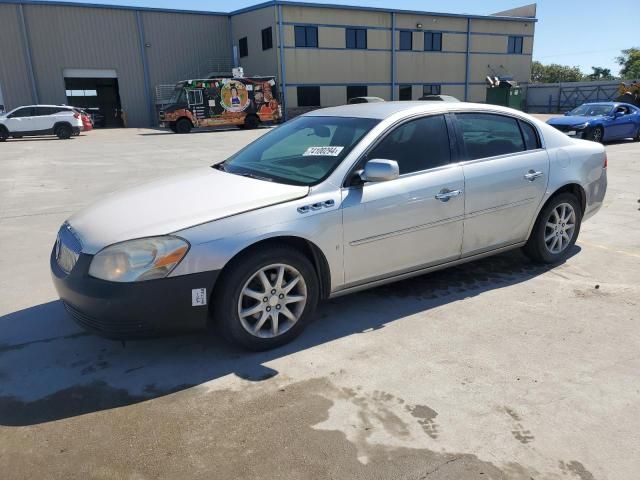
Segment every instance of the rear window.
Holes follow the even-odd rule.
[[[467,158],[471,160],[491,157],[520,152],[525,150],[525,143],[518,122],[515,118],[494,114],[472,113],[455,114],[463,139],[464,146],[467,153]]]
[[[519,121],[522,132],[524,138],[525,144],[527,150],[534,150],[542,147],[541,146],[539,138],[535,128],[528,123],[523,121]]]

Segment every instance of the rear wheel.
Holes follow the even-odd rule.
[[[192,126],[191,122],[187,119],[185,118],[181,118],[181,119],[177,121],[175,125],[176,133],[183,134],[190,133]]]
[[[247,129],[254,129],[258,127],[260,122],[259,118],[255,115],[247,115],[245,118],[244,127]]]
[[[73,132],[72,128],[70,126],[66,125],[59,125],[56,129],[55,133],[58,138],[61,139],[68,139],[72,136]]]
[[[582,217],[582,211],[578,200],[572,193],[562,193],[550,199],[540,213],[533,228],[529,239],[523,248],[524,253],[535,262],[549,264],[562,262],[566,259],[571,248],[575,243],[579,234]]]
[[[592,141],[599,143],[603,142],[604,133],[604,129],[600,126],[598,126],[593,128],[588,131],[585,138]]]
[[[232,264],[222,280],[213,303],[215,309],[214,315],[224,336],[232,342],[250,350],[265,350],[277,347],[290,341],[300,334],[313,314],[319,298],[319,284],[315,270],[311,262],[301,253],[295,250],[276,247],[252,251]]]

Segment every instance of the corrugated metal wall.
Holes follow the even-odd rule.
[[[207,75],[219,64],[231,67],[231,48],[229,38],[228,16],[166,13],[142,11],[145,41],[149,46],[146,50],[148,60],[151,85],[170,84],[184,79]]]
[[[150,105],[145,92],[145,77],[136,9],[96,8],[80,6],[23,4],[23,8],[39,102],[55,104],[66,103],[63,69],[116,69],[122,106],[126,113],[129,127],[149,126],[155,122],[155,118],[150,118]],[[218,15],[160,12],[139,10],[141,20],[149,75],[148,90],[152,96],[155,84],[170,83],[199,74],[204,76],[217,65],[231,66],[231,50],[227,15]],[[26,58],[18,13],[20,5],[2,4],[0,10],[0,45],[18,47],[3,49],[0,64],[0,84],[8,109],[33,102]]]
[[[18,13],[19,5],[1,4],[0,9],[0,45],[4,46],[0,54],[0,88],[2,88],[3,98],[7,110],[14,108],[23,104],[33,103],[30,81],[26,64],[24,60],[25,56],[20,28],[20,21]]]

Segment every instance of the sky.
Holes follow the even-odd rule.
[[[640,17],[640,12],[629,3],[613,3],[610,7],[600,0],[538,0],[537,22],[533,58],[544,63],[557,63],[580,67],[583,72],[590,73],[593,66],[608,68],[616,75],[620,68],[615,59],[623,48],[640,47],[640,38],[637,34]],[[533,2],[526,0],[490,0],[482,2],[475,0],[455,0],[447,2],[432,0],[393,0],[393,7],[399,9],[419,10],[448,13],[489,14]],[[70,0],[86,3],[125,5],[162,8],[199,10],[227,12],[263,2],[263,0],[235,0],[231,1],[197,0],[108,0],[92,1]],[[389,8],[390,0],[366,0],[362,1],[332,0],[316,0],[312,3],[343,4]]]

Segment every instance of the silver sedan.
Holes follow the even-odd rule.
[[[302,115],[266,134],[223,162],[113,195],[70,217],[60,229],[50,260],[54,284],[70,316],[90,330],[115,339],[206,327],[212,317],[224,337],[249,349],[269,349],[290,341],[304,329],[320,300],[425,273],[520,247],[533,261],[551,264],[564,261],[577,239],[581,223],[600,209],[605,195],[607,159],[602,145],[572,138],[521,112],[495,106],[440,102],[384,102],[329,108]]]

